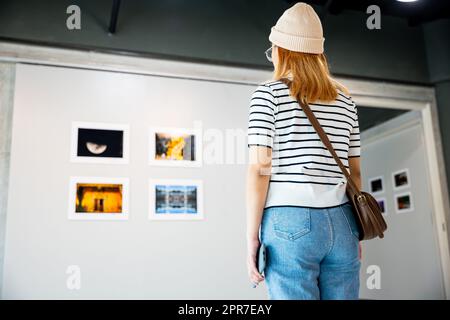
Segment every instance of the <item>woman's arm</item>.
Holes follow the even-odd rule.
[[[259,230],[261,222],[267,194],[270,179],[271,169],[272,152],[271,148],[259,146],[251,146],[249,149],[249,164],[247,172],[246,198],[247,218],[247,260],[248,274],[252,282],[256,284],[265,279],[258,271],[256,265],[257,251],[260,244],[259,237]]]
[[[361,179],[360,160],[360,158],[359,156],[357,157],[350,157],[349,160],[349,164],[350,174],[352,179],[355,183],[359,190],[361,190],[362,186]]]
[[[251,146],[249,149],[249,164],[247,172],[246,198],[247,210],[247,239],[250,240],[259,239],[259,229],[264,208],[269,184],[271,169],[272,150],[270,148],[258,146]]]
[[[359,156],[357,157],[350,157],[349,160],[349,164],[350,174],[352,179],[360,191],[362,188],[361,177],[360,162],[360,158]],[[359,243],[359,259],[362,259],[362,252],[361,243]]]
[[[246,190],[247,229],[246,234],[248,251],[247,260],[248,274],[253,283],[257,284],[265,278],[258,272],[256,266],[256,255],[260,244],[259,237],[259,230],[265,205],[270,178],[272,157],[273,139],[275,132],[275,121],[277,109],[277,102],[274,94],[268,84],[260,84],[253,93],[250,102],[248,128],[249,163],[247,175]]]

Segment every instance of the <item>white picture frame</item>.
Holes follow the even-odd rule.
[[[200,129],[181,128],[169,127],[150,127],[148,139],[149,139],[149,165],[161,166],[178,167],[202,167],[202,130]],[[156,148],[156,135],[159,133],[169,134],[175,136],[190,135],[194,136],[194,160],[173,160],[157,159]]]
[[[411,178],[408,167],[403,169],[399,170],[392,173],[392,180],[393,190],[401,190],[407,188],[411,186]],[[407,182],[399,185],[397,183],[397,176],[402,175],[400,174],[405,174]]]
[[[394,197],[395,201],[395,205],[396,213],[400,214],[401,213],[405,213],[410,212],[414,210],[414,204],[412,194],[410,191],[402,193],[398,194],[397,193]],[[400,205],[399,199],[404,197],[409,197],[409,206],[406,208],[400,208],[399,203]]]
[[[385,189],[385,187],[384,176],[376,176],[378,177],[373,177],[368,180],[368,188],[370,191],[370,193],[377,194],[379,194],[384,193]],[[381,189],[379,190],[374,190],[373,187],[373,182],[379,181],[377,180],[381,181]]]
[[[93,122],[73,121],[71,129],[71,146],[70,161],[76,163],[110,164],[128,164],[130,155],[129,148],[129,144],[130,128],[128,124]],[[123,131],[122,152],[122,157],[112,157],[90,156],[79,156],[79,129],[107,130],[118,131]]]
[[[128,220],[129,216],[129,179],[122,177],[92,177],[70,176],[69,193],[68,220],[75,220]],[[82,183],[91,184],[116,184],[122,186],[121,213],[114,212],[92,213],[76,212],[76,207],[78,184]]]
[[[148,218],[151,220],[204,220],[203,195],[203,181],[196,179],[149,179],[148,186],[149,184],[149,213]],[[173,209],[167,209],[169,212],[157,212],[156,206],[158,201],[156,194],[156,189],[161,186],[167,186],[168,188],[175,187],[180,187],[181,191],[185,187],[195,187],[196,193],[196,198],[195,213],[182,213],[183,209],[176,209],[181,211],[179,212],[170,212]]]

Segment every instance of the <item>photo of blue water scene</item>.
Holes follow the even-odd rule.
[[[198,212],[197,203],[197,186],[185,185],[155,185],[155,212],[158,214],[195,214]]]

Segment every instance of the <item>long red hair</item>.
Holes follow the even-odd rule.
[[[295,97],[297,101],[301,101],[309,103],[319,100],[326,102],[332,101],[336,99],[338,95],[338,89],[349,95],[348,89],[331,77],[327,61],[325,54],[314,54],[291,51],[277,46],[278,50],[278,62],[275,66],[274,74],[273,76],[274,80],[281,80],[289,86],[291,95]]]

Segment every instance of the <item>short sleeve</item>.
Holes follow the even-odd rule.
[[[273,140],[275,132],[276,99],[270,87],[264,84],[260,84],[253,93],[251,97],[249,112],[248,128],[247,135],[248,147],[253,146],[265,146],[273,149]]]
[[[355,105],[355,119],[350,136],[348,157],[360,157],[360,137],[359,124],[357,107]]]

